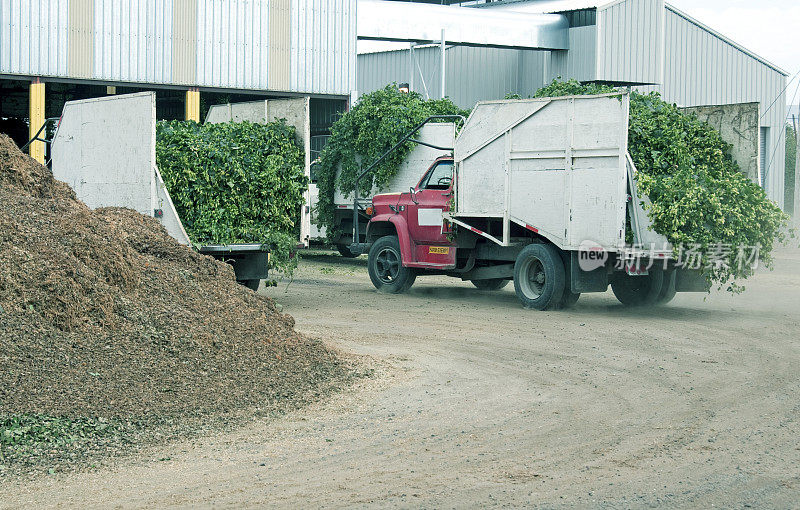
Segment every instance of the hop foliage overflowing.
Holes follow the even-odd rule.
[[[784,241],[788,217],[777,205],[768,199],[764,190],[745,176],[731,156],[731,145],[723,141],[719,133],[707,123],[698,120],[694,114],[684,114],[674,105],[663,101],[658,93],[642,94],[632,91],[629,127],[629,151],[637,169],[637,185],[640,192],[648,196],[651,202],[646,208],[654,230],[663,235],[676,247],[697,248],[703,255],[703,266],[709,268],[707,275],[711,281],[734,292],[744,290],[735,280],[750,277],[754,271],[750,264],[740,264],[737,259],[739,246],[760,247],[760,259],[767,267],[771,266],[774,243]],[[595,94],[614,92],[612,87],[594,84],[584,85],[572,80],[565,82],[556,81],[536,92],[536,97]],[[716,259],[721,256],[727,260],[727,264],[716,264]]]
[[[352,191],[363,161],[364,167],[376,160],[385,152],[401,140],[404,135],[429,116],[458,114],[467,116],[468,112],[461,109],[448,99],[426,100],[418,93],[402,93],[395,84],[362,96],[355,106],[341,117],[331,128],[331,136],[321,155],[317,172],[319,199],[315,220],[332,234],[337,230],[334,224],[334,192],[337,188],[348,195]],[[360,183],[360,193],[367,193],[375,185],[379,188],[385,187],[396,174],[403,160],[416,145],[412,142],[407,142],[383,161],[369,176],[365,176]],[[337,168],[341,164],[341,171],[337,180]]]
[[[296,141],[294,128],[281,121],[264,124],[246,122],[201,125],[191,121],[162,121],[157,124],[156,158],[158,167],[189,237],[196,244],[262,243],[270,247],[272,266],[290,274],[297,262],[293,254],[299,232],[299,217],[307,182],[304,172],[304,153]]]

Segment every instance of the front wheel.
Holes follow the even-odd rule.
[[[502,289],[508,285],[509,281],[510,280],[499,278],[495,279],[470,280],[477,289],[485,291],[497,291]]]
[[[555,246],[548,244],[530,244],[524,248],[517,257],[514,267],[514,283],[516,294],[525,307],[540,310],[559,307],[565,290],[565,269],[560,253]]]
[[[368,257],[368,272],[373,285],[381,292],[396,294],[405,292],[412,286],[416,278],[416,273],[414,268],[403,267],[399,242],[397,236],[386,236],[377,240],[370,249]]]

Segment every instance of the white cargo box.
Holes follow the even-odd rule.
[[[625,92],[607,95],[481,102],[475,107],[455,143],[456,185],[456,209],[452,216],[456,223],[469,224],[469,218],[497,218],[503,220],[503,237],[492,240],[507,247],[510,243],[510,225],[514,223],[538,233],[564,250],[578,250],[583,241],[592,241],[613,252],[625,247],[626,218],[628,203],[628,172],[634,172],[627,153],[629,97]],[[632,194],[641,223],[646,229],[646,216],[639,205],[633,186]],[[646,238],[666,245],[666,239],[649,232]]]

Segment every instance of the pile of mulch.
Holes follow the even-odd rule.
[[[156,220],[124,208],[88,209],[66,184],[54,180],[49,170],[20,152],[10,138],[0,134],[0,366],[0,415],[43,415],[82,419],[93,416],[125,423],[175,423],[192,418],[198,423],[210,418],[241,416],[242,411],[271,414],[302,405],[345,383],[354,376],[354,369],[320,342],[295,333],[293,317],[278,312],[272,300],[236,284],[231,267],[177,243]]]

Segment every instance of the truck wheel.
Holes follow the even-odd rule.
[[[359,256],[359,255],[352,252],[349,245],[341,244],[337,244],[336,247],[341,256],[347,258],[355,258]]]
[[[664,280],[664,272],[659,270],[651,270],[648,275],[635,276],[631,276],[624,273],[616,273],[612,279],[611,284],[612,290],[617,299],[623,304],[631,307],[649,305],[655,304],[660,296]]]
[[[540,310],[559,307],[565,290],[565,273],[563,261],[556,247],[549,244],[530,244],[521,251],[516,260],[514,267],[514,283],[516,294],[525,307]]]
[[[247,280],[238,280],[237,282],[242,285],[252,290],[257,292],[259,288],[260,284],[260,280],[258,279],[251,279]]]
[[[471,282],[477,289],[485,291],[497,291],[502,289],[508,285],[509,281],[510,280],[498,278],[497,279],[493,279],[471,280]]]
[[[674,269],[669,271],[664,272],[664,279],[661,291],[656,301],[657,304],[666,304],[673,300],[676,294],[676,272]]]
[[[373,285],[381,292],[396,294],[405,292],[412,286],[416,278],[416,272],[413,268],[403,267],[399,242],[397,236],[384,236],[376,241],[370,249],[368,257],[368,272]]]

